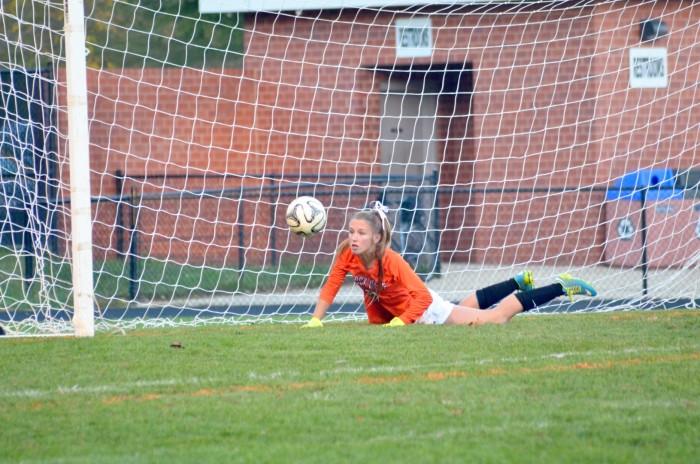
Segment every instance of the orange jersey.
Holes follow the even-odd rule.
[[[388,322],[394,317],[399,317],[407,324],[413,323],[420,318],[432,302],[432,296],[423,282],[404,259],[396,252],[390,249],[386,249],[382,262],[384,272],[381,292],[377,295],[377,285],[379,269],[377,260],[367,269],[359,256],[354,255],[349,247],[338,254],[326,282],[320,292],[320,299],[331,304],[340,289],[347,274],[351,274],[356,285],[364,291],[364,301],[370,323],[383,323]]]

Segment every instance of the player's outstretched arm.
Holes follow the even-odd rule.
[[[324,318],[326,313],[332,304],[323,300],[319,299],[317,303],[312,317],[306,324],[302,325],[302,328],[312,328],[323,327],[322,319]]]

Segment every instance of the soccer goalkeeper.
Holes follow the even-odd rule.
[[[478,290],[456,305],[448,302],[427,287],[403,258],[390,247],[392,229],[387,217],[385,207],[376,201],[371,208],[357,213],[350,220],[348,229],[349,235],[338,248],[334,262],[326,282],[321,290],[312,318],[303,327],[323,327],[322,320],[342,285],[346,275],[350,272],[356,284],[364,291],[364,301],[369,323],[391,326],[401,326],[414,323],[427,324],[460,324],[476,326],[489,323],[502,324],[511,320],[516,314],[533,309],[558,297],[580,295],[594,296],[598,293],[589,283],[566,274],[560,275],[555,283],[535,289],[532,272],[526,270],[507,280]]]

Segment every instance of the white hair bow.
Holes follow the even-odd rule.
[[[387,212],[388,213],[389,212],[389,208],[385,206],[379,201],[374,201],[370,203],[370,209],[377,212],[381,218],[383,222],[382,223],[382,228],[384,225],[384,221],[388,222]]]

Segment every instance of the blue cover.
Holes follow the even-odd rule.
[[[674,170],[670,168],[649,168],[630,172],[625,174],[620,178],[613,182],[607,193],[606,197],[607,201],[614,200],[641,201],[642,197],[642,190],[648,186],[646,201],[655,201],[667,199],[683,199],[684,195],[683,190],[676,188],[676,175]]]

